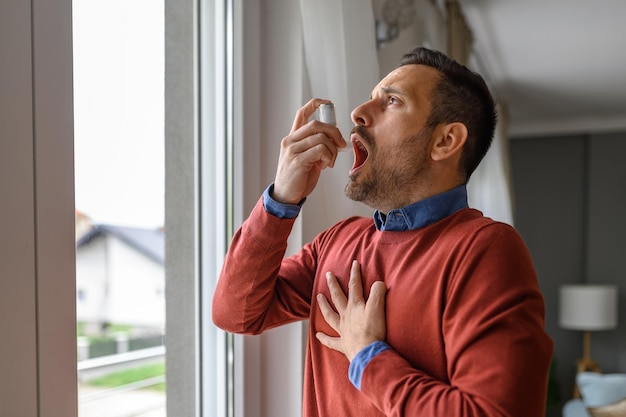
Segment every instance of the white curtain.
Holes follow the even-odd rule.
[[[312,96],[329,99],[335,103],[338,127],[347,141],[352,124],[350,117],[351,110],[366,100],[379,80],[379,68],[376,47],[374,16],[371,3],[360,0],[300,0],[306,65],[309,77]],[[372,210],[364,205],[352,202],[344,196],[343,190],[347,181],[347,174],[353,163],[352,153],[340,153],[334,169],[329,169],[324,172],[315,191],[310,197],[303,211],[305,238],[339,220],[352,215],[371,216]]]
[[[509,166],[509,159],[506,110],[504,106],[498,105],[499,121],[494,136],[492,145],[486,156],[472,176],[468,185],[468,197],[470,206],[479,209],[488,217],[513,225],[512,196]],[[471,56],[475,64],[478,58],[472,55],[473,38],[471,29],[468,25],[458,1],[448,1],[446,5],[448,24],[448,55],[467,66]]]
[[[514,226],[513,207],[512,209],[513,193],[511,188],[510,167],[510,159],[508,143],[506,108],[498,104],[499,120],[490,150],[470,179],[468,186],[468,197],[470,206],[480,210],[487,216]]]

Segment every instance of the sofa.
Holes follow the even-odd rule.
[[[562,417],[591,417],[583,400],[579,399],[571,399],[565,403],[562,413]]]
[[[582,372],[577,375],[576,381],[581,397],[580,399],[572,399],[566,402],[563,408],[562,413],[563,417],[626,417],[626,374],[604,374],[589,372]]]

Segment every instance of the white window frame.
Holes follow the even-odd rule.
[[[227,236],[241,223],[273,176],[281,137],[289,130],[294,112],[305,100],[306,81],[302,43],[295,41],[301,34],[299,3],[274,0],[251,1],[233,0],[166,0],[166,169],[167,175],[166,200],[173,210],[166,209],[166,247],[177,248],[166,253],[166,261],[178,274],[175,286],[168,286],[167,300],[169,320],[166,335],[168,342],[168,411],[182,417],[228,416],[233,417],[293,416],[301,413],[301,386],[304,349],[303,324],[294,324],[257,337],[228,336],[213,326],[210,315],[212,293],[228,242],[214,236]],[[227,181],[216,181],[215,172],[225,170],[230,173]],[[230,205],[213,207],[209,202],[221,199],[231,201]],[[226,65],[216,65],[215,56],[225,58]],[[294,235],[297,241],[302,232],[297,225]],[[233,165],[224,163],[230,157]]]
[[[232,402],[229,398],[232,375],[227,345],[233,339],[212,325],[210,310],[212,293],[227,245],[232,216],[229,212],[229,176],[224,174],[232,167],[227,162],[232,151],[232,84],[232,37],[232,0],[165,0],[165,85],[166,203],[165,219],[166,229],[166,347],[167,408],[168,415],[184,417],[225,416],[233,414]]]

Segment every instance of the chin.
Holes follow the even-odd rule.
[[[359,194],[357,190],[355,190],[354,182],[351,179],[346,185],[344,189],[344,195],[349,199],[355,201],[362,201],[358,198]]]
[[[368,196],[368,192],[362,187],[356,184],[350,180],[344,189],[344,193],[347,198],[353,201],[362,203],[368,206],[372,207],[369,201]]]

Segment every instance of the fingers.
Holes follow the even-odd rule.
[[[291,131],[292,133],[308,123],[310,117],[314,114],[318,107],[322,104],[330,103],[330,100],[321,99],[317,98],[313,98],[302,107],[296,112],[296,116],[293,123]]]
[[[297,144],[308,138],[315,138],[316,142],[329,144],[328,145],[333,148],[342,148],[346,146],[346,143],[337,127],[329,124],[323,123],[317,120],[313,120],[303,125],[291,133],[283,139],[283,145],[289,146],[292,145]]]
[[[330,142],[328,137],[323,133],[315,133],[298,140],[288,137],[284,139],[283,147],[285,148],[284,152],[289,154],[296,158],[299,165],[308,163],[313,164],[317,164],[320,170],[328,166],[333,167],[337,156],[337,148]]]
[[[360,270],[360,265],[358,261],[354,260],[351,266],[350,278],[348,284],[348,296],[346,296],[341,288],[335,275],[331,272],[327,272],[326,277],[331,296],[332,301],[339,313],[343,312],[346,308],[348,304],[356,305],[374,305],[378,309],[382,308],[384,311],[385,301],[385,297],[387,289],[384,281],[377,281],[372,284],[367,303],[365,301],[363,289],[363,285]],[[325,304],[332,310],[325,297],[319,294],[318,299],[322,298]]]
[[[282,139],[278,165],[274,182],[274,192],[273,196],[278,202],[296,204],[309,195],[315,188],[322,170],[328,167],[334,168],[339,148],[344,148],[346,143],[337,127],[317,120],[307,121],[319,105],[331,101],[320,99],[313,99],[297,111],[292,130],[289,135]]]
[[[370,309],[375,313],[380,313],[385,311],[385,298],[387,290],[385,283],[382,281],[377,281],[372,284],[367,304]]]
[[[336,276],[331,272],[327,272],[326,276],[328,285],[330,292],[331,298],[337,310],[337,311],[341,312],[345,310],[347,303],[347,299],[337,280]]]
[[[334,310],[328,301],[321,293],[318,297],[318,302],[320,310],[324,318],[329,325],[339,334],[339,325],[340,317],[338,313]]]
[[[323,345],[327,347],[335,350],[340,351],[342,350],[341,338],[339,337],[332,337],[321,332],[317,332],[316,337]]]
[[[334,126],[316,120],[309,122],[309,120],[321,104],[331,103],[331,100],[317,98],[313,98],[297,111],[290,134],[292,134],[299,130],[304,128],[302,133],[307,136],[310,136],[319,133],[325,133],[337,147],[341,148],[345,147],[346,143],[338,129]]]
[[[367,302],[364,301],[363,286],[359,262],[355,260],[351,265],[349,282],[348,280],[347,296],[342,289],[336,276],[328,271],[326,275],[330,298],[320,294],[317,297],[318,304],[325,321],[336,333],[330,332],[316,332],[316,338],[325,346],[343,353],[350,361],[366,346],[377,340],[385,340],[386,332],[385,298],[387,290],[385,283],[381,281],[374,282],[370,289]]]
[[[317,184],[321,171],[326,168],[334,166],[338,152],[337,147],[331,138],[333,134],[332,130],[339,132],[335,127],[315,121],[282,139],[279,161],[274,182],[274,197],[279,201],[285,203],[297,203],[310,194]],[[321,130],[315,133],[316,128]]]
[[[357,260],[353,260],[351,267],[350,277],[348,285],[348,302],[354,305],[360,305],[365,303],[363,295],[363,290],[361,277],[360,270],[360,266]]]

